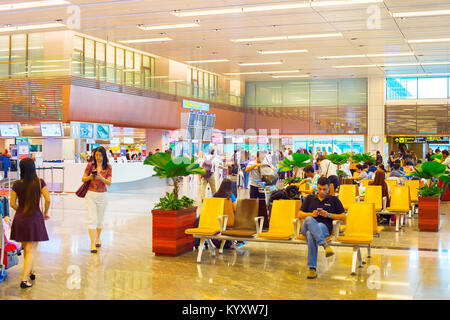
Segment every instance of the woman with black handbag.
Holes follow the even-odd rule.
[[[21,180],[15,182],[11,191],[10,206],[16,211],[11,229],[11,240],[21,242],[24,253],[24,266],[20,288],[28,288],[33,286],[27,279],[35,280],[34,259],[38,243],[41,241],[48,241],[49,239],[45,225],[45,221],[51,218],[47,215],[50,207],[50,196],[45,181],[38,178],[34,161],[30,158],[26,158],[21,160],[19,164]],[[45,200],[45,207],[44,212],[41,211],[40,204],[41,195]]]
[[[104,214],[107,204],[106,186],[111,186],[112,168],[107,158],[106,149],[103,147],[99,147],[93,151],[93,160],[87,165],[82,181],[84,183],[89,182],[88,190],[85,196],[88,213],[88,226],[91,243],[91,253],[97,253],[97,248],[101,247],[100,237],[103,227]]]

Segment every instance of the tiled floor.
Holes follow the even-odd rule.
[[[306,246],[269,243],[249,243],[238,250],[225,250],[225,254],[212,257],[209,251],[204,251],[202,264],[196,264],[197,251],[193,251],[175,258],[155,257],[152,251],[151,235],[152,231],[150,211],[154,203],[162,193],[162,188],[154,188],[141,193],[110,193],[102,248],[97,255],[90,254],[86,212],[84,202],[73,195],[53,196],[51,218],[47,225],[51,241],[41,243],[36,265],[37,277],[33,288],[24,290],[19,288],[23,262],[8,271],[8,277],[0,286],[0,299],[251,299],[450,299],[450,228],[449,223],[450,203],[443,204],[442,226],[438,233],[426,233],[417,231],[417,218],[408,221],[406,228],[396,233],[393,226],[386,228],[374,242],[371,259],[354,277],[350,275],[352,248],[335,248],[336,255],[328,259],[324,258],[323,249],[319,251],[318,269],[319,277],[314,280],[306,280]],[[197,188],[186,188],[187,194],[197,194]]]

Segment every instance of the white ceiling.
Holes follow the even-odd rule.
[[[308,73],[315,77],[365,77],[371,75],[382,75],[386,72],[393,74],[436,73],[450,73],[450,65],[373,67],[337,69],[333,66],[450,61],[450,42],[436,43],[408,44],[407,39],[450,38],[450,16],[414,17],[405,19],[393,18],[390,14],[398,12],[450,9],[450,0],[386,0],[375,5],[380,8],[381,26],[379,30],[369,30],[366,23],[370,15],[366,10],[371,4],[320,7],[232,14],[179,17],[172,14],[173,10],[188,10],[301,2],[306,1],[234,0],[119,0],[114,1],[70,0],[72,4],[81,5],[81,32],[97,37],[114,41],[144,38],[171,37],[173,41],[154,43],[144,43],[129,45],[141,50],[181,62],[192,60],[229,59],[229,62],[201,64],[195,66],[218,73],[291,70],[301,69],[299,75]],[[42,23],[67,18],[66,5],[56,7],[0,12],[0,23],[13,25]],[[231,39],[336,32],[342,32],[342,37],[234,43]],[[320,60],[321,56],[391,53],[414,52],[414,56]],[[152,25],[190,23],[198,19],[200,26],[196,28],[144,31],[136,27],[139,24]],[[286,50],[290,49],[308,49],[308,53],[261,55],[257,50]],[[232,76],[242,80],[274,80],[270,74],[258,75]],[[243,62],[280,61],[284,64],[268,66],[238,66]],[[29,1],[0,0],[0,4]]]

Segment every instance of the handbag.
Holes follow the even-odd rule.
[[[80,187],[75,193],[78,197],[83,198],[85,197],[89,188],[90,184],[91,181],[86,181],[88,182],[83,183]],[[92,166],[91,168],[90,173],[92,172]]]

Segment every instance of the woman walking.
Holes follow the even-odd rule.
[[[93,151],[93,161],[87,165],[82,181],[84,183],[90,181],[89,187],[85,197],[88,213],[88,226],[91,243],[91,253],[97,253],[97,248],[101,247],[100,237],[103,227],[104,214],[107,203],[106,186],[111,186],[112,168],[109,164],[105,148],[103,147],[99,147]]]
[[[49,240],[44,221],[49,219],[48,213],[50,205],[50,196],[44,180],[38,178],[36,174],[35,162],[30,158],[26,158],[21,160],[19,164],[21,180],[15,182],[11,191],[10,206],[16,211],[11,229],[11,239],[22,243],[22,247],[24,251],[24,266],[20,288],[28,288],[33,286],[27,279],[35,280],[34,260],[38,242]],[[40,202],[41,194],[45,200],[45,207],[43,214],[40,207]]]

